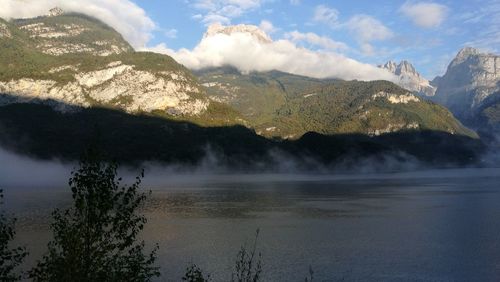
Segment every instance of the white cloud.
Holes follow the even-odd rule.
[[[167,29],[169,30],[165,30],[164,33],[165,37],[173,39],[177,38],[178,30],[176,29]]]
[[[156,27],[154,23],[146,14],[144,10],[129,0],[0,0],[0,17],[8,19],[13,18],[22,18],[33,17],[47,14],[48,10],[54,7],[60,7],[66,11],[84,13],[99,19],[103,21],[121,33],[127,41],[131,43],[135,48],[143,47],[152,37],[152,32]]]
[[[323,23],[328,25],[331,27],[335,27],[338,23],[338,19],[339,13],[337,10],[324,5],[320,5],[315,8],[315,10],[313,20],[317,22]]]
[[[406,16],[411,19],[414,24],[420,27],[427,28],[432,28],[440,26],[447,16],[448,10],[447,6],[435,3],[429,2],[424,2],[414,3],[406,2],[399,10]]]
[[[268,34],[271,34],[277,31],[278,29],[270,21],[266,20],[262,20],[259,26],[259,28]]]
[[[290,0],[290,3],[293,5],[299,5],[301,2],[301,0]]]
[[[376,41],[380,41],[388,39],[393,37],[394,33],[380,21],[372,17],[367,15],[360,14],[352,17],[344,24],[342,26],[347,28],[356,39],[360,45],[361,51],[364,55],[372,56],[376,53],[374,48],[370,42]]]
[[[362,63],[331,51],[315,51],[299,47],[293,42],[285,39],[273,41],[267,41],[259,40],[258,37],[248,32],[235,32],[227,33],[221,32],[204,37],[198,45],[192,50],[184,49],[172,50],[161,44],[149,50],[167,54],[173,57],[179,62],[192,69],[198,69],[228,65],[234,66],[243,72],[278,70],[295,74],[321,78],[329,77],[350,80],[356,79],[361,80],[374,80],[378,79],[389,80],[395,80],[394,76],[387,72],[372,65]]]
[[[394,33],[380,21],[368,15],[360,14],[354,15],[346,22],[339,22],[339,11],[324,5],[318,5],[315,9],[313,21],[325,24],[333,29],[348,29],[356,39],[359,44],[363,54],[371,56],[375,54],[375,49],[370,42],[385,40],[394,36]],[[317,42],[321,41],[323,45],[331,45],[323,39],[315,38],[312,36],[308,36],[308,41],[312,40]]]
[[[302,33],[297,31],[293,31],[285,34],[285,38],[297,43],[303,41],[313,45],[319,46],[325,49],[338,50],[347,50],[348,46],[345,43],[336,41],[324,36],[320,36],[314,33],[310,32],[306,33]]]
[[[215,14],[207,14],[207,15],[201,17],[203,24],[204,22],[207,26],[213,24],[213,23],[230,24],[231,20],[230,18],[221,15]]]
[[[259,8],[261,4],[261,0],[196,0],[192,1],[193,7],[203,12],[203,17],[202,22],[208,25],[218,22],[224,24],[229,24],[231,21],[231,19],[239,17],[248,12],[254,9]]]
[[[349,20],[346,24],[346,26],[360,42],[369,42],[373,41],[389,39],[394,35],[392,31],[382,23],[378,20],[370,16],[361,14],[360,15],[356,15],[349,19]]]

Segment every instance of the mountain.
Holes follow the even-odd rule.
[[[423,96],[434,96],[436,89],[430,83],[430,82],[419,74],[411,63],[405,60],[404,60],[397,64],[393,61],[390,61],[383,65],[378,66],[383,69],[385,69],[398,77],[398,81],[396,83],[400,86],[408,90],[419,94]]]
[[[224,103],[229,105],[241,113],[251,124],[256,125],[268,122],[274,118],[277,112],[286,102],[288,98],[297,96],[305,92],[310,88],[325,84],[328,80],[322,80],[275,71],[265,72],[261,73],[253,72],[247,74],[243,74],[235,68],[228,66],[224,67],[205,69],[194,72],[198,77],[201,84],[207,88],[207,92],[210,98],[214,101]]]
[[[493,54],[483,53],[476,49],[468,47],[461,50],[449,65],[444,76],[435,78],[432,83],[437,87],[436,95],[433,99],[449,108],[458,118],[468,125],[481,130],[500,130],[500,56]]]
[[[227,104],[237,109],[261,136],[295,139],[310,131],[328,135],[337,134],[363,134],[372,136],[401,131],[433,130],[468,136],[477,136],[473,132],[463,126],[443,107],[425,100],[390,82],[384,81],[365,82],[315,79],[276,71],[244,74],[231,67],[204,70],[196,72],[201,83],[208,88],[207,92],[212,100]]]
[[[382,162],[386,156],[393,156],[400,161],[415,160],[436,164],[478,161],[484,146],[474,133],[465,128],[444,108],[420,98],[392,83],[383,81],[365,82],[315,79],[276,71],[243,74],[230,67],[202,70],[195,74],[168,56],[146,52],[137,52],[113,29],[94,18],[55,9],[48,15],[31,19],[0,20],[0,145],[10,150],[39,158],[73,160],[78,158],[87,144],[96,138],[105,152],[111,157],[121,161],[137,163],[145,160],[194,164],[216,160],[230,166],[265,167],[292,159],[295,163],[332,164],[374,158]],[[256,29],[242,26],[220,28],[214,25],[208,32],[214,36],[228,32],[248,32],[264,41],[268,39]]]
[[[1,19],[0,26],[0,94],[0,104],[20,102],[56,100],[66,107],[57,110],[70,112],[73,106],[92,107],[100,106],[121,109],[131,113],[146,113],[207,124],[230,124],[239,123],[239,116],[235,111],[224,105],[210,100],[191,72],[168,56],[153,53],[137,52],[114,30],[105,24],[93,18],[81,14],[63,13],[54,9],[51,15],[29,19],[21,19],[8,22]]]

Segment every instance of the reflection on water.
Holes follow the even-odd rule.
[[[144,235],[145,241],[160,243],[159,262],[164,277],[178,282],[187,264],[194,262],[212,274],[216,281],[229,278],[235,256],[241,244],[251,241],[257,227],[261,230],[259,246],[264,258],[264,277],[269,281],[303,281],[311,264],[317,281],[334,281],[342,278],[348,281],[498,281],[500,277],[500,175],[498,170],[435,172],[427,174],[373,176],[356,180],[351,177],[300,176],[213,176],[200,179],[171,179],[168,184],[150,183],[153,193],[144,210],[149,219]],[[5,190],[8,208],[18,216],[18,241],[28,245],[32,253],[31,262],[42,252],[50,235],[47,225],[50,221],[50,212],[56,207],[63,207],[69,203],[69,194],[61,189],[10,189]]]

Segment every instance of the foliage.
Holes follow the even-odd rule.
[[[55,237],[48,245],[48,252],[31,272],[30,276],[36,281],[150,281],[152,277],[159,276],[158,268],[154,266],[156,255],[156,247],[150,254],[145,254],[145,241],[137,242],[137,237],[146,222],[146,218],[136,212],[146,198],[146,194],[138,192],[143,174],[137,177],[135,182],[129,186],[122,186],[117,175],[117,164],[103,162],[97,154],[92,150],[82,159],[79,169],[72,172],[72,176],[69,181],[73,198],[73,206],[65,211],[56,210],[52,213],[54,221],[51,226]]]
[[[258,73],[241,74],[236,70],[228,67],[204,70],[197,72],[201,82],[210,83],[208,94],[216,99],[221,99],[242,113],[249,121],[251,126],[260,134],[267,137],[290,138],[296,139],[308,132],[315,132],[328,135],[337,134],[368,134],[377,130],[388,128],[392,124],[407,125],[415,122],[419,124],[419,130],[435,130],[475,137],[475,133],[462,126],[445,108],[427,101],[422,101],[418,103],[398,104],[393,104],[385,99],[372,99],[372,95],[382,91],[399,95],[407,94],[407,91],[388,81],[375,81],[369,82],[355,81],[323,80],[304,77],[275,71]]]
[[[228,104],[239,112],[254,125],[260,124],[271,121],[274,116],[276,111],[286,103],[286,99],[294,96],[308,88],[320,85],[326,82],[316,79],[299,76],[276,71],[260,73],[254,72],[247,74],[241,74],[237,69],[230,67],[223,67],[219,68],[205,69],[194,73],[199,76],[200,82],[209,84],[213,83],[217,83],[218,85],[207,88],[207,94],[214,99]]]
[[[9,245],[14,238],[15,234],[14,225],[16,219],[8,219],[3,211],[0,211],[0,281],[17,281],[21,279],[21,275],[16,272],[16,268],[21,265],[28,253],[25,248],[21,247],[11,249]],[[0,189],[0,205],[3,204],[3,190]]]
[[[259,234],[259,230],[257,230],[255,236],[255,240],[253,245],[249,252],[246,247],[247,246],[242,246],[238,253],[234,271],[232,274],[231,281],[234,282],[256,282],[260,280],[262,271],[262,255],[259,251],[258,255],[256,251],[257,246],[257,242]]]
[[[365,134],[336,134],[332,135],[307,133],[298,140],[273,140],[267,139],[242,126],[201,127],[189,122],[169,120],[149,115],[132,115],[116,110],[94,108],[82,109],[72,113],[60,113],[47,105],[33,104],[13,104],[0,107],[0,124],[2,128],[0,143],[3,147],[20,153],[47,159],[57,158],[67,160],[77,160],[91,139],[97,126],[102,134],[100,144],[102,148],[110,157],[123,163],[138,164],[146,160],[151,160],[188,165],[196,165],[206,157],[209,150],[221,165],[236,169],[272,169],[277,160],[269,152],[282,152],[300,164],[302,155],[327,165],[357,156],[362,157],[371,157],[378,154],[401,152],[411,155],[422,161],[431,161],[437,164],[455,164],[472,163],[479,158],[484,149],[481,140],[459,135],[436,131],[406,131],[370,137]]]
[[[186,270],[186,272],[183,278],[182,277],[182,281],[191,282],[207,282],[212,281],[212,280],[209,274],[206,278],[204,275],[202,270],[195,264],[191,264]]]

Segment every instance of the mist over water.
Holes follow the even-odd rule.
[[[213,179],[248,179],[252,181],[266,181],[276,179],[295,181],[304,179],[332,179],[355,178],[364,179],[368,178],[421,177],[429,177],[438,171],[438,175],[442,175],[444,170],[437,170],[422,163],[412,156],[402,153],[387,154],[354,159],[350,158],[343,159],[332,165],[325,165],[312,158],[294,156],[278,151],[269,151],[268,163],[258,163],[248,164],[244,169],[240,168],[230,167],[224,164],[224,157],[207,148],[206,156],[196,165],[168,164],[153,162],[145,162],[135,166],[119,165],[119,176],[123,178],[125,183],[132,182],[143,168],[145,172],[144,185],[156,187],[171,183],[206,181]],[[50,160],[43,160],[35,159],[8,151],[0,147],[0,187],[16,187],[20,188],[39,187],[48,187],[61,188],[66,187],[72,171],[78,168],[78,162],[64,162],[56,159]],[[491,149],[483,156],[482,167],[497,167],[500,162],[500,153],[495,149]],[[451,166],[442,165],[441,168],[447,168],[446,173],[450,174],[457,173],[457,177],[464,176],[464,170]],[[478,172],[474,170],[470,170],[472,174]]]
[[[342,170],[326,173],[330,168],[304,173],[295,168],[301,167],[280,155],[285,166],[280,170],[256,173],[236,172],[218,166],[219,160],[213,155],[196,167],[147,163],[137,167],[121,167],[119,173],[130,184],[143,166],[146,173],[141,189],[153,191],[143,211],[149,220],[142,235],[148,244],[159,243],[158,263],[163,275],[159,281],[178,281],[189,264],[194,262],[211,274],[215,281],[227,280],[237,252],[242,244],[251,242],[256,229],[260,228],[259,250],[263,253],[264,281],[303,281],[311,264],[319,281],[340,279],[362,281],[494,281],[500,274],[498,267],[500,256],[496,248],[500,232],[500,223],[496,215],[500,214],[500,168],[440,169],[423,170],[413,163],[405,171],[380,173],[368,167],[382,164],[379,159],[368,159],[356,171]],[[67,183],[71,171],[78,164],[35,160],[0,150],[0,185],[5,191],[5,208],[18,218],[16,244],[27,246],[30,252],[26,265],[32,265],[46,250],[46,244],[51,239],[50,214],[55,208],[66,208],[72,203]],[[393,157],[393,168],[399,168],[400,158]]]
[[[66,186],[71,171],[75,166],[75,164],[65,163],[55,160],[37,160],[24,156],[19,155],[5,150],[0,147],[0,187],[50,187],[48,186],[57,187]]]

